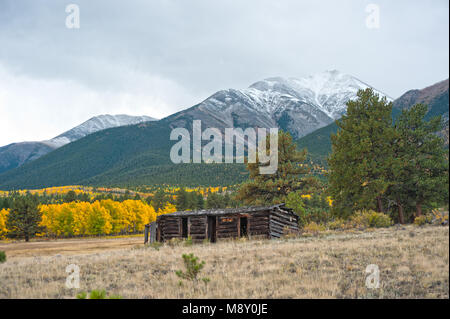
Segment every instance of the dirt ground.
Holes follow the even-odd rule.
[[[2,243],[0,240],[0,251],[5,251],[9,259],[14,259],[17,257],[34,257],[53,256],[58,255],[65,256],[95,253],[120,249],[132,248],[139,245],[143,245],[144,240],[143,236],[141,237],[117,238],[89,239],[67,239],[55,240],[24,242],[16,242]]]

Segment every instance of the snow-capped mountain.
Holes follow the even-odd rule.
[[[43,141],[14,143],[0,148],[0,173],[19,166],[36,159],[60,147],[90,134],[106,129],[114,127],[137,124],[144,122],[157,120],[147,116],[114,115],[101,115],[92,118],[52,139]]]
[[[50,140],[43,141],[41,142],[48,145],[51,147],[57,148],[74,141],[79,139],[87,135],[109,128],[130,125],[138,124],[144,122],[157,120],[147,116],[132,116],[126,115],[120,114],[122,115],[101,115],[94,117],[64,133]]]
[[[316,130],[332,122],[346,112],[346,102],[356,97],[357,90],[370,86],[351,76],[335,71],[328,71],[313,76],[295,79],[289,78],[271,78],[257,82],[244,89],[230,89],[217,92],[205,100],[189,108],[160,120],[96,133],[95,138],[88,137],[67,145],[24,167],[0,174],[0,189],[21,188],[37,188],[55,185],[69,185],[90,183],[108,185],[119,182],[130,186],[134,183],[153,183],[157,181],[179,183],[190,181],[194,178],[201,180],[204,176],[193,176],[195,170],[182,166],[171,166],[170,150],[175,142],[170,139],[171,129],[183,127],[191,131],[194,120],[201,120],[203,130],[208,127],[217,128],[223,132],[225,128],[238,127],[245,129],[252,127],[270,128],[277,127],[288,131],[297,138]],[[217,175],[218,179],[228,179],[230,171],[218,167],[208,176]],[[231,178],[236,181],[243,176],[235,170],[236,177]]]
[[[366,89],[370,86],[352,76],[333,70],[302,78],[269,78],[252,84],[249,88],[237,90],[233,89],[219,91],[201,103],[185,111],[176,114],[172,118],[182,120],[188,115],[188,118],[200,119],[206,127],[251,127],[255,126],[262,127],[278,127],[290,132],[294,137],[298,138],[327,125],[339,118],[345,113],[347,101],[356,98],[356,94],[359,89]],[[374,91],[382,96],[387,96],[375,88]]]

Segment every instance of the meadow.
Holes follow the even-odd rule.
[[[242,239],[211,244],[167,243],[160,246],[144,246],[141,238],[92,239],[62,240],[41,242],[1,244],[0,250],[6,250],[8,260],[0,266],[0,298],[74,298],[79,292],[105,288],[108,294],[120,295],[124,298],[449,298],[449,226],[422,226],[408,225],[362,231],[349,231],[329,232],[318,236],[298,237],[279,240]],[[199,277],[208,278],[209,282],[194,283],[180,279],[174,272],[184,269],[182,254],[192,253],[206,263]],[[68,289],[65,285],[67,275],[65,271],[68,264],[77,264],[80,268],[80,289]],[[370,264],[378,265],[380,273],[380,285],[378,289],[366,288],[366,267]]]

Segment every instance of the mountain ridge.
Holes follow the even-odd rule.
[[[49,140],[37,141],[28,141],[9,144],[0,148],[0,174],[9,170],[20,166],[31,161],[33,161],[54,150],[88,135],[108,128],[141,123],[145,121],[152,121],[156,119],[146,116],[131,116],[122,114],[116,115],[103,114],[98,116],[93,117],[73,128]]]
[[[109,129],[89,135],[79,140],[66,145],[35,161],[0,175],[0,188],[33,188],[45,186],[79,184],[102,185],[129,185],[159,183],[221,183],[220,179],[229,181],[242,182],[246,175],[244,166],[236,164],[230,166],[219,164],[196,165],[192,164],[180,165],[171,164],[169,157],[171,145],[175,143],[170,141],[170,130],[177,127],[192,129],[193,120],[202,120],[202,129],[209,127],[217,128],[223,132],[224,128],[235,127],[245,128],[264,127],[276,127],[288,131],[295,137],[299,137],[332,123],[344,113],[348,99],[355,99],[358,89],[365,89],[367,85],[353,77],[337,71],[326,71],[315,75],[298,79],[277,77],[255,82],[245,89],[230,89],[218,91],[198,104],[157,121],[142,123],[138,125]]]

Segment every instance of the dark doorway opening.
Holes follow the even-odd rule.
[[[188,219],[189,218],[185,217],[183,218],[182,219],[182,238],[187,238],[188,236]]]
[[[209,241],[213,243],[216,242],[216,217],[214,216],[208,216],[208,237]]]
[[[248,222],[247,217],[241,217],[240,220],[240,236],[243,237],[247,237],[248,233]]]

